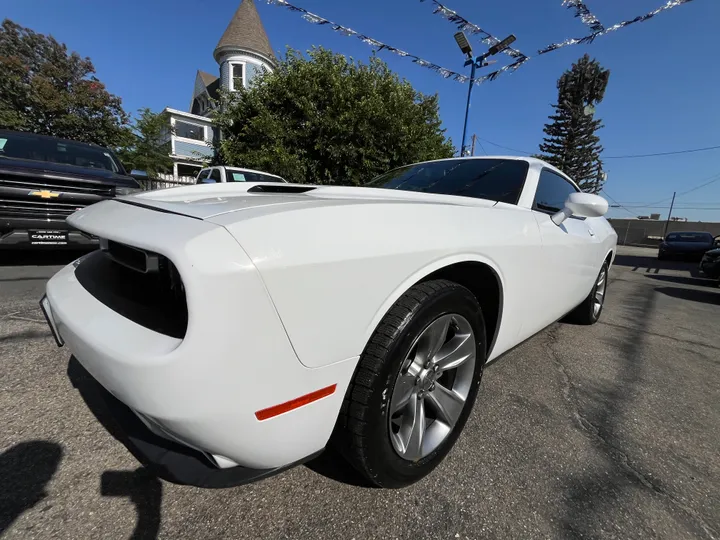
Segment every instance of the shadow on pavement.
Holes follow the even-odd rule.
[[[62,249],[56,250],[4,250],[0,251],[0,267],[5,266],[49,266],[66,265],[77,259],[83,255],[89,252],[88,250]]]
[[[619,254],[615,257],[614,265],[629,267],[635,272],[650,274],[659,274],[660,271],[665,270],[685,271],[689,272],[691,276],[699,277],[698,265],[698,261],[666,260],[659,260],[655,257]]]
[[[646,274],[645,276],[652,279],[669,282],[687,285],[702,286],[717,286],[717,280],[713,280],[699,277],[691,277],[667,275],[662,275]]]
[[[319,456],[311,461],[308,462],[304,465],[314,472],[335,481],[358,487],[375,488],[361,474],[352,467],[332,445],[328,445],[325,451]]]
[[[621,427],[625,415],[629,414],[645,368],[642,353],[645,333],[650,322],[655,305],[655,291],[646,287],[642,293],[634,294],[627,304],[632,307],[626,317],[627,327],[618,331],[620,354],[616,375],[611,382],[602,382],[608,379],[584,380],[581,385],[569,380],[571,400],[577,408],[579,426],[591,441],[597,453],[604,458],[605,468],[589,468],[582,472],[572,473],[562,481],[568,488],[566,492],[566,510],[561,520],[561,534],[563,538],[598,537],[616,509],[618,502],[623,506],[631,490],[648,488],[646,479],[630,462],[621,449],[623,445]]]
[[[654,291],[676,298],[702,303],[714,305],[720,305],[720,292],[707,291],[703,290],[679,288],[673,287],[658,287]]]
[[[133,540],[157,538],[161,520],[162,482],[143,466],[134,471],[105,471],[101,478],[101,494],[105,496],[128,497],[136,507],[137,517],[136,527],[130,538]],[[95,417],[110,434],[132,452],[134,447],[129,443],[125,434],[114,420],[97,386],[97,382],[89,375],[75,357],[71,357],[68,364],[67,373],[73,387],[77,389],[88,408]],[[133,452],[134,457],[142,464],[144,459]]]
[[[156,539],[159,533],[161,517],[162,485],[159,479],[142,467],[134,471],[107,471],[102,474],[100,490],[102,496],[129,498],[135,507],[137,514],[136,526],[130,538],[132,540]]]
[[[46,441],[30,441],[17,444],[0,455],[0,477],[2,484],[0,491],[0,537],[18,517],[35,506],[47,497],[45,488],[54,475],[62,459],[63,451],[60,445]]]

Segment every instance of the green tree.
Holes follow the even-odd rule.
[[[6,19],[0,25],[0,103],[0,127],[56,136],[114,147],[123,143],[127,134],[128,117],[122,108],[120,98],[109,93],[101,82],[94,76],[95,70],[90,58],[82,58],[75,52],[68,53],[66,45],[59,43],[51,36],[42,35]]]
[[[155,113],[148,108],[139,109],[139,114],[132,127],[132,131],[127,142],[118,150],[118,154],[124,165],[129,169],[135,169],[146,171],[150,177],[156,177],[158,173],[167,173],[172,172],[173,161],[170,157],[171,149],[170,137],[171,133],[171,127],[169,115],[163,112]]]
[[[373,56],[366,65],[322,48],[312,48],[307,57],[290,48],[276,70],[254,80],[251,87],[235,94],[223,94],[214,119],[223,136],[214,143],[216,150],[215,162],[258,169],[281,175],[290,181],[304,183],[358,185],[391,168],[413,162],[453,156],[454,148],[444,134],[439,117],[437,95],[423,95],[391,71],[384,62]]]
[[[544,131],[547,136],[540,146],[540,157],[572,177],[583,191],[594,193],[600,191],[604,182],[603,164],[599,156],[603,149],[596,133],[603,126],[600,120],[594,118],[595,105],[603,101],[609,78],[610,72],[586,54],[575,63],[558,79],[558,102],[553,107],[556,113],[548,117],[552,122],[545,125]]]

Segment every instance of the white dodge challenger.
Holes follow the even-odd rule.
[[[317,456],[331,443],[372,484],[396,489],[417,481],[434,469],[453,447],[469,416],[487,363],[561,318],[569,317],[581,324],[593,324],[600,317],[618,236],[605,218],[608,202],[598,196],[581,192],[572,180],[548,163],[532,158],[486,157],[438,160],[399,167],[358,188],[273,183],[196,185],[149,192],[99,202],[69,216],[69,224],[100,239],[101,249],[80,258],[51,277],[40,303],[59,346],[65,345],[106,398],[107,408],[126,434],[128,448],[159,475],[174,482],[221,488],[265,477]]]

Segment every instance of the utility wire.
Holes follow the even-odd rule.
[[[641,158],[662,156],[682,154],[692,153],[713,150],[720,149],[720,145],[709,147],[685,150],[656,153],[631,155],[611,156],[602,156],[602,159],[622,159]],[[485,139],[481,139],[488,143],[501,148],[528,155],[532,154],[532,152],[517,149],[501,145]]]
[[[525,150],[520,150],[498,144],[483,138],[478,137],[479,140],[482,140],[497,147],[528,155],[532,154],[531,152],[523,151]]]
[[[627,208],[619,203],[607,193],[607,192],[603,187],[601,190],[605,195],[609,199],[617,205],[617,206],[625,211],[634,217],[636,217],[636,213],[635,213],[631,211]]]
[[[617,156],[606,156],[602,159],[619,159],[642,158],[651,157],[672,155],[692,153],[713,150],[720,149],[720,145],[716,146],[676,151],[646,154],[631,155]]]
[[[476,138],[482,150],[485,155],[489,155],[485,148],[484,147],[480,138]]]

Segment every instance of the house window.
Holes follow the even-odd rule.
[[[244,87],[244,64],[231,64],[232,90],[236,90]]]
[[[204,128],[205,127],[194,124],[189,123],[182,121],[177,120],[175,123],[175,135],[179,137],[196,140],[202,141],[205,139]]]

